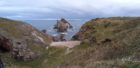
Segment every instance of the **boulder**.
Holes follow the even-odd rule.
[[[79,36],[78,35],[74,35],[74,37],[73,35],[71,40],[79,40]]]
[[[65,34],[59,34],[61,35],[54,36],[52,37],[53,41],[57,42],[60,41],[66,41],[65,36]]]
[[[56,41],[54,42],[60,41],[60,40],[58,36],[54,36],[52,37],[53,41]]]
[[[11,40],[5,37],[0,35],[0,50],[3,52],[8,52],[12,50],[12,47],[13,45]]]
[[[43,29],[42,32],[46,34],[47,32],[47,30]]]
[[[65,34],[60,34],[60,41],[66,41],[65,36]]]
[[[35,59],[40,56],[38,51],[38,53],[33,52],[30,48],[27,47],[27,43],[26,43],[22,41],[21,42],[19,41],[17,42],[16,43],[14,47],[13,46],[12,55],[13,57],[18,60],[25,60],[23,61],[31,60]]]

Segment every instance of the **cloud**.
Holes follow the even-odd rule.
[[[0,16],[11,18],[19,18],[23,19],[30,18],[57,18],[61,17],[72,18],[87,18],[100,17],[117,16],[139,16],[140,14],[140,1],[138,0],[1,0],[0,3]]]

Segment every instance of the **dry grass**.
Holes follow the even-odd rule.
[[[77,65],[79,66],[83,66],[80,68],[86,68],[84,67],[89,65],[88,64],[98,61],[109,60],[123,59],[121,58],[131,56],[134,54],[138,53],[139,52],[140,32],[140,28],[139,30],[140,24],[140,19],[135,18],[131,19],[125,19],[125,20],[121,18],[116,19],[110,18],[104,19],[98,19],[92,20],[88,22],[83,26],[82,27],[79,33],[76,33],[80,36],[80,40],[86,40],[85,39],[90,42],[86,42],[84,41],[84,44],[81,44],[79,47],[75,48],[73,52],[67,56],[67,57],[62,65],[62,67],[69,66]],[[106,41],[106,39],[108,39],[111,41]],[[84,48],[83,47],[83,46],[88,46]],[[100,67],[103,68],[105,67]],[[90,67],[92,67],[91,65]],[[107,66],[106,68],[108,68]],[[121,60],[120,61],[121,63]]]

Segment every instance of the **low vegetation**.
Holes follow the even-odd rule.
[[[3,36],[11,41],[13,45],[10,46],[12,46],[12,50],[13,51],[4,53],[0,51],[0,60],[1,58],[3,62],[5,67],[8,68],[43,68],[42,62],[43,64],[43,62],[46,58],[47,52],[46,47],[51,43],[51,39],[49,38],[50,37],[44,34],[40,31],[28,24],[20,21],[10,20],[11,19],[0,18],[0,36]],[[19,47],[20,47],[23,46],[22,47],[21,49],[19,48],[19,51],[20,55],[25,56],[29,54],[28,51],[33,53],[41,55],[39,56],[41,57],[39,57],[34,60],[27,61],[23,61],[21,58],[20,60],[16,59],[13,55],[12,56],[14,48]],[[35,56],[34,54],[33,58]],[[43,38],[43,42],[42,40]]]
[[[140,64],[139,63],[128,62],[124,64],[123,63],[123,68],[140,68]]]
[[[120,68],[139,68],[140,63],[139,62],[140,58],[137,57],[140,57],[139,51],[140,51],[139,47],[140,37],[140,18],[136,17],[137,18],[133,17],[113,17],[111,18],[100,18],[89,21],[82,26],[80,30],[76,35],[77,36],[77,40],[79,40],[83,41],[80,45],[72,49],[72,52],[66,55],[65,56],[65,57],[59,66],[61,67],[59,68],[115,68],[113,67]],[[127,63],[129,61],[132,63]],[[136,64],[133,62],[137,62]]]
[[[138,17],[112,17],[110,18],[101,18],[93,19],[89,21],[82,26],[80,30],[75,36],[74,40],[78,40],[82,41],[82,43],[74,48],[70,49],[67,48],[51,47],[50,46],[48,50],[45,50],[41,49],[44,54],[39,58],[33,61],[27,61],[29,62],[23,61],[19,61],[12,59],[8,59],[10,58],[9,54],[5,53],[6,54],[1,54],[4,59],[4,60],[9,61],[4,63],[6,63],[8,67],[6,68],[140,68],[140,53],[139,55],[140,47],[140,18]],[[31,46],[31,48],[40,50],[40,48],[36,47],[35,48]],[[70,50],[69,54],[68,52],[67,54],[67,50]],[[4,33],[5,32],[1,31],[2,32]],[[46,40],[48,39],[47,37]]]

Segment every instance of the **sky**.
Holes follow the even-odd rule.
[[[63,17],[63,18],[72,19],[86,19],[100,17],[125,16],[140,16],[140,0],[0,0],[0,17],[4,17],[14,19],[48,19],[57,19]]]

